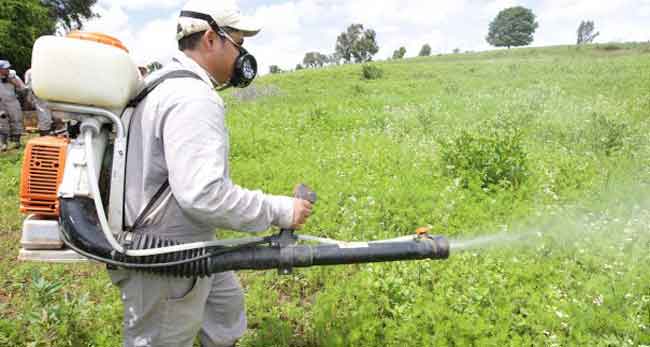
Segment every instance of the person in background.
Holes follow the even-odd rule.
[[[27,87],[28,93],[28,97],[29,101],[33,104],[37,112],[38,122],[38,127],[40,136],[44,136],[52,134],[54,130],[52,114],[48,106],[47,102],[40,99],[34,94],[32,87],[32,72],[30,68],[25,74],[25,83]]]
[[[14,70],[10,70],[11,64],[8,60],[0,60],[0,111],[4,111],[4,116],[0,117],[0,149],[5,150],[8,148],[7,140],[14,142],[16,148],[20,148],[21,144],[21,137],[23,133],[23,115],[20,103],[17,95],[25,90],[25,86],[23,82]]]

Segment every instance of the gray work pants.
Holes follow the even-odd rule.
[[[51,111],[49,109],[47,102],[44,101],[35,96],[33,92],[30,92],[31,101],[35,108],[37,112],[38,120],[38,129],[41,131],[50,131],[52,127],[52,123],[53,123]]]
[[[4,100],[4,99],[0,101],[0,110],[6,111],[6,116],[1,118],[0,119],[0,134],[7,135],[15,136],[19,136],[23,134],[23,117],[22,110],[20,104],[17,99],[15,100]]]
[[[234,272],[219,273],[207,278],[184,278],[164,277],[125,270],[110,270],[112,282],[119,287],[124,308],[124,347],[191,347],[195,338],[198,333],[203,347],[232,347],[244,333],[247,325],[242,287]]]

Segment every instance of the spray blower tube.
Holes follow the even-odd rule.
[[[62,233],[64,241],[69,247],[84,256],[114,266],[174,277],[204,277],[216,273],[234,270],[252,270],[281,269],[285,273],[289,273],[293,267],[303,267],[408,260],[431,259],[446,259],[449,255],[449,243],[444,237],[422,237],[407,241],[364,243],[356,243],[349,246],[331,245],[320,245],[316,246],[298,245],[279,246],[271,236],[258,241],[230,247],[207,247],[144,257],[131,257],[115,251],[111,244],[107,241],[99,222],[93,201],[87,198],[60,199]],[[127,249],[143,250],[178,245],[179,242],[163,238],[150,233],[136,233],[122,232],[118,237],[118,241]]]

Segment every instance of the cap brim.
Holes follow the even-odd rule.
[[[229,25],[229,27],[238,31],[242,32],[245,37],[251,37],[257,35],[261,31],[261,27],[255,23],[254,19],[250,17],[242,16],[237,23],[233,25]]]

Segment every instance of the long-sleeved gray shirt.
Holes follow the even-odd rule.
[[[225,123],[225,105],[213,88],[213,81],[205,70],[182,52],[178,52],[171,63],[148,79],[152,80],[173,70],[189,70],[200,76],[201,80],[190,78],[170,79],[162,83],[141,102],[134,112],[131,126],[128,153],[125,201],[125,222],[129,227],[167,178],[171,185],[145,220],[146,230],[185,242],[214,240],[216,228],[255,232],[267,230],[273,225],[285,228],[291,226],[293,215],[293,198],[267,195],[259,191],[249,191],[234,184],[229,177],[229,135]]]
[[[10,70],[9,75],[6,79],[2,79],[0,82],[0,101],[11,102],[18,102],[17,92],[22,90],[25,87],[23,82],[14,70]]]

